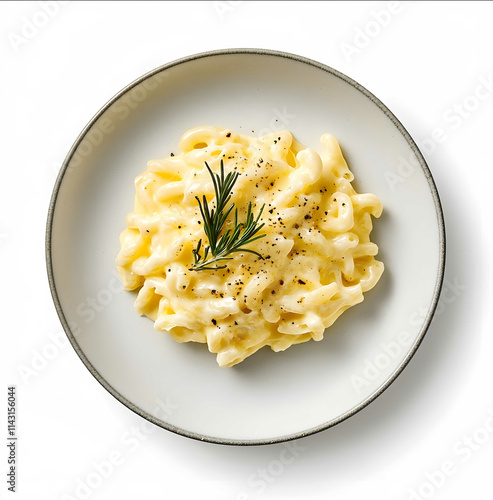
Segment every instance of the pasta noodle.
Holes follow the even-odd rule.
[[[374,194],[357,194],[351,184],[354,176],[348,168],[336,139],[328,133],[322,136],[323,156],[297,143],[289,131],[277,132],[257,139],[219,127],[198,127],[185,133],[179,144],[182,154],[148,162],[147,170],[136,178],[135,209],[126,218],[127,227],[120,235],[121,248],[116,262],[125,290],[139,290],[135,304],[137,312],[152,319],[157,330],[168,332],[177,341],[207,343],[210,351],[216,353],[219,366],[234,366],[264,346],[269,346],[275,351],[282,351],[294,344],[323,338],[324,332],[345,310],[363,300],[363,293],[375,286],[384,269],[383,264],[375,259],[378,249],[370,240],[372,217],[379,217],[383,206]],[[247,246],[264,257],[245,252],[231,253],[224,269],[191,271],[194,250],[200,238],[207,243],[203,222],[196,198],[206,195],[211,210],[215,202],[213,182],[205,166],[206,161],[216,173],[222,159],[226,170],[240,172],[230,199],[238,209],[238,219],[243,221],[250,200],[255,214],[265,205],[260,221],[266,224],[260,231],[265,235]],[[232,221],[227,219],[225,229],[231,227]]]

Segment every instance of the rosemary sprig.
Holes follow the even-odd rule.
[[[233,258],[227,256],[235,252],[247,252],[252,253],[263,259],[261,254],[253,250],[244,247],[252,242],[265,236],[265,234],[255,236],[265,223],[257,224],[265,207],[265,203],[256,218],[253,215],[251,202],[248,204],[246,222],[238,222],[238,210],[233,203],[226,209],[231,197],[231,192],[239,176],[239,172],[230,172],[225,176],[223,160],[220,162],[220,174],[214,174],[206,161],[205,163],[213,182],[216,199],[216,208],[209,210],[208,203],[204,194],[201,201],[196,195],[204,225],[204,231],[209,241],[209,245],[204,246],[204,254],[201,256],[202,238],[198,241],[196,249],[192,250],[194,257],[194,265],[190,270],[198,271],[205,270],[216,270],[226,268],[226,265],[212,267],[212,264]],[[220,235],[226,220],[235,207],[234,225],[232,229],[228,229]]]

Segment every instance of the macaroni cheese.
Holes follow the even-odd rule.
[[[370,241],[372,216],[379,217],[383,206],[374,194],[357,194],[350,183],[353,179],[334,136],[325,133],[321,139],[324,151],[322,155],[296,142],[290,132],[284,131],[257,138],[216,127],[199,127],[186,132],[179,144],[181,153],[164,159],[148,161],[147,171],[137,177],[135,207],[126,220],[127,227],[120,236],[121,248],[117,258],[117,265],[125,290],[139,289],[135,305],[137,311],[153,320],[156,330],[168,332],[178,342],[206,342],[210,351],[217,354],[218,365],[226,367],[237,364],[264,346],[269,346],[275,351],[282,351],[294,344],[323,338],[324,332],[345,310],[363,300],[363,293],[375,286],[385,267],[374,258],[379,248]],[[194,250],[200,238],[207,244],[203,222],[196,197],[206,196],[210,209],[215,207],[214,187],[205,162],[217,173],[222,159],[227,170],[240,173],[232,192],[231,202],[238,208],[238,220],[244,220],[249,201],[256,214],[265,203],[259,223],[265,223],[259,234],[265,234],[247,247],[259,253],[263,259],[252,253],[240,252],[229,255],[232,259],[220,262],[227,267],[217,270],[191,270]],[[234,216],[230,215],[223,230],[232,227]]]

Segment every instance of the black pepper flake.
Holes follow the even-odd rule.
[[[229,137],[227,138],[231,137],[231,132],[228,132],[226,135],[226,137]]]
[[[172,157],[176,156],[174,154],[174,153],[171,152],[170,155]]]
[[[149,233],[149,230],[146,229],[146,232]]]
[[[272,290],[271,293],[272,294],[274,295],[276,293],[275,290]]]
[[[212,319],[212,323],[215,325],[217,325],[217,321],[214,319]]]
[[[298,283],[301,285],[305,285],[306,284],[303,280],[299,279],[298,278]]]
[[[284,282],[281,278],[280,283],[281,287],[284,283]]]
[[[308,214],[303,217],[305,218],[303,219],[308,220],[312,218],[311,215]]]

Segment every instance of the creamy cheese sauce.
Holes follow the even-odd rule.
[[[279,352],[297,343],[322,339],[325,331],[346,309],[362,301],[363,293],[376,285],[385,267],[374,258],[379,248],[370,241],[372,217],[379,217],[383,206],[374,194],[357,194],[351,184],[353,178],[335,138],[328,134],[322,135],[323,155],[297,143],[290,132],[284,131],[257,138],[216,127],[199,127],[186,132],[178,145],[182,153],[164,159],[149,161],[146,171],[136,179],[135,210],[127,216],[127,227],[120,236],[121,247],[116,264],[126,290],[140,289],[135,305],[137,311],[153,320],[156,330],[167,332],[179,342],[193,341],[207,343],[210,351],[217,354],[219,366],[233,366],[265,346]],[[206,196],[211,210],[215,203],[214,187],[205,162],[217,173],[222,159],[227,172],[235,170],[240,174],[232,192],[231,200],[238,209],[238,220],[244,220],[249,201],[256,215],[265,203],[260,222],[266,223],[259,233],[265,236],[249,244],[248,248],[260,253],[264,258],[245,252],[230,254],[225,269],[193,271],[193,252],[199,240],[207,242],[196,197]],[[230,216],[223,230],[232,226],[234,217]]]

